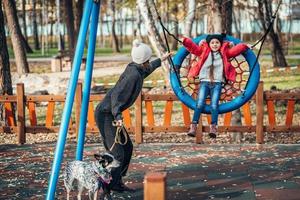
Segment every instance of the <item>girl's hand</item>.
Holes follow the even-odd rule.
[[[232,42],[229,42],[229,48],[235,47],[233,46],[236,45]]]
[[[164,61],[169,57],[173,55],[173,52],[168,52],[170,53],[166,53],[166,54],[162,56],[161,61]]]
[[[205,39],[201,39],[203,40],[199,40],[201,41],[197,44],[200,46],[205,42],[207,41]]]

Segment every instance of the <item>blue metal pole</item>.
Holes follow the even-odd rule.
[[[87,118],[88,104],[89,106],[90,89],[92,76],[94,59],[95,49],[96,40],[98,23],[99,13],[100,7],[100,3],[94,3],[93,6],[91,20],[90,30],[87,59],[85,77],[85,79],[83,91],[83,96],[81,108],[80,120],[78,138],[76,156],[76,160],[82,160],[85,138],[86,126]]]
[[[80,69],[81,62],[84,50],[85,41],[90,19],[91,11],[93,3],[93,0],[86,0],[85,6],[81,23],[76,49],[74,57],[72,70],[68,88],[66,99],[66,101],[63,112],[61,124],[57,143],[51,172],[46,199],[49,200],[53,200],[55,196],[55,192],[62,160],[68,128],[69,122],[71,115],[74,98],[76,88]]]

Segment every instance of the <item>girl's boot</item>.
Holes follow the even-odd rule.
[[[215,124],[211,124],[210,126],[209,137],[215,139],[217,135],[217,125]]]
[[[197,124],[193,123],[191,125],[190,123],[190,128],[187,134],[187,135],[191,137],[195,137],[196,135],[197,128]]]

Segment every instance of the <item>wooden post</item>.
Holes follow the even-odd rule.
[[[264,142],[264,132],[263,127],[264,109],[264,93],[263,88],[263,84],[262,80],[259,84],[259,85],[256,92],[256,143],[261,144],[265,143]]]
[[[200,116],[197,129],[196,134],[195,142],[198,144],[204,143],[203,142],[203,125],[202,120],[203,118],[201,114]]]
[[[17,86],[17,140],[18,144],[23,144],[26,142],[25,123],[25,98],[24,93],[25,95],[24,88],[24,84],[22,83],[18,83]]]
[[[80,118],[80,114],[82,99],[82,83],[80,82],[78,82],[77,85],[75,99],[75,125],[76,125],[75,129],[76,133],[76,137],[78,136],[79,128]]]
[[[144,182],[144,200],[165,200],[166,198],[166,172],[150,172],[146,174]]]
[[[62,70],[62,65],[61,58],[60,56],[56,56],[52,58],[51,61],[51,72],[61,72]]]
[[[140,93],[135,103],[135,110],[136,114],[135,125],[135,141],[138,145],[139,144],[143,142],[142,127],[143,122],[142,117],[142,93]]]

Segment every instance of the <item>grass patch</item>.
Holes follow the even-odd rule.
[[[264,81],[264,90],[269,90],[271,86],[275,86],[279,89],[290,89],[298,87],[300,87],[300,72],[293,70],[295,71],[285,72],[275,72],[268,74],[263,75],[261,78],[262,81]]]

